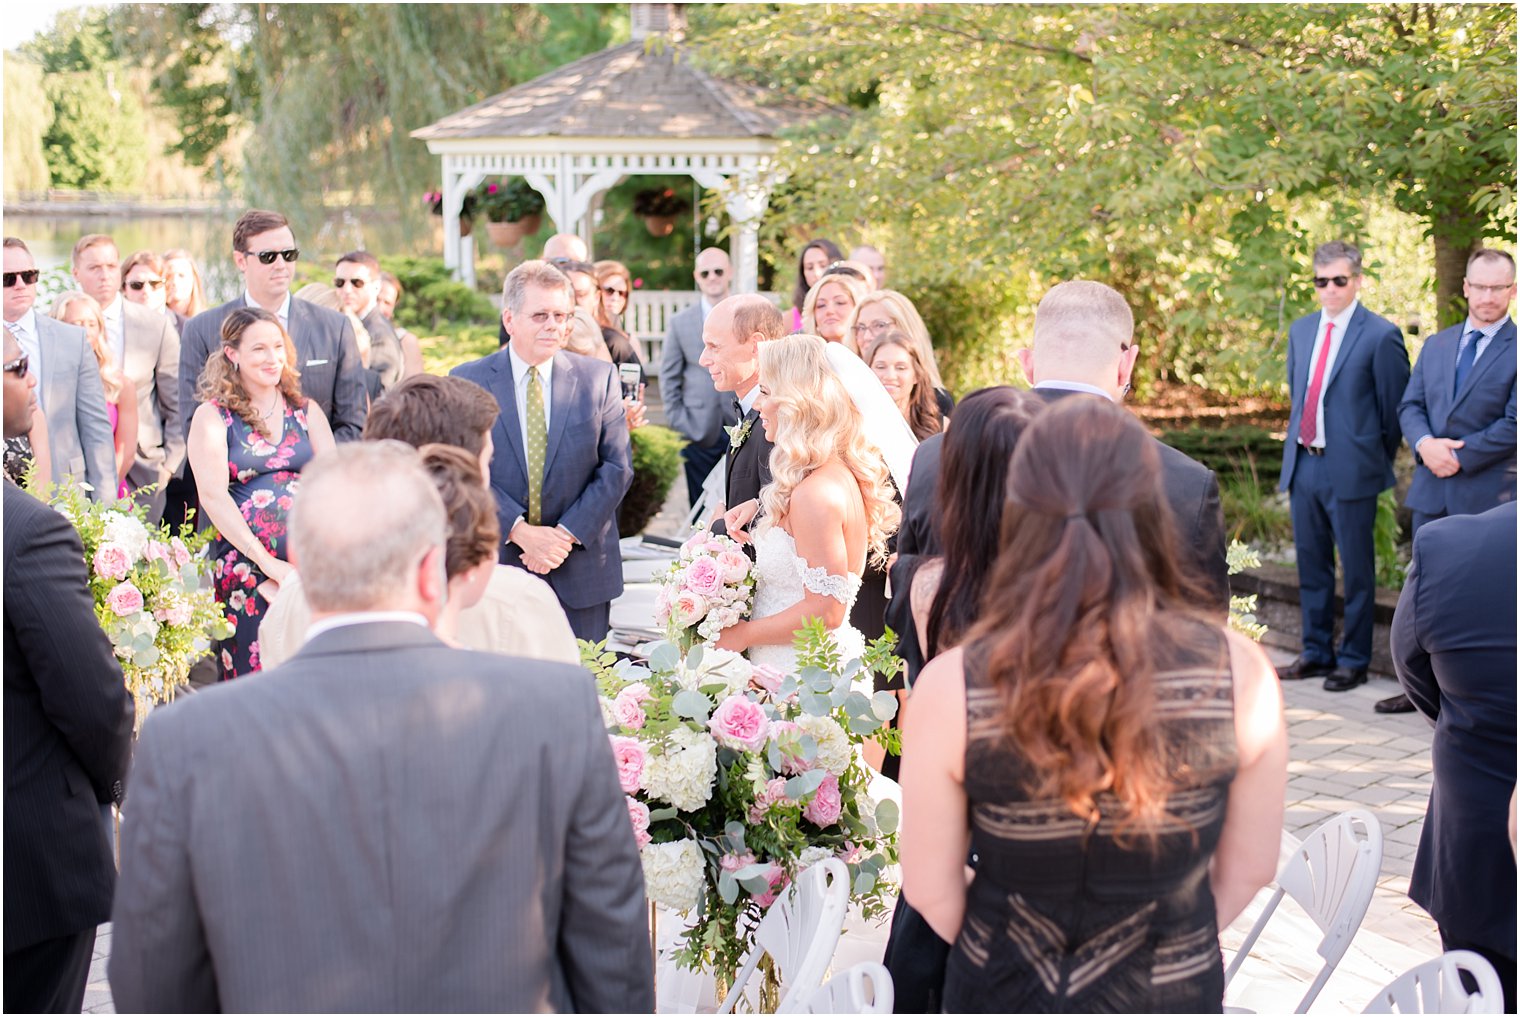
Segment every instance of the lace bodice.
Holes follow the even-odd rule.
[[[751,617],[760,618],[776,614],[796,604],[809,592],[835,598],[846,606],[846,619],[861,587],[861,576],[829,574],[823,567],[812,567],[798,555],[793,537],[781,526],[765,526],[756,533],[756,588]],[[784,671],[795,670],[795,652],[789,644],[784,646],[759,646],[750,648],[749,656],[753,663],[764,663]],[[841,652],[846,659],[864,652],[864,640],[860,633],[846,623],[834,631]]]

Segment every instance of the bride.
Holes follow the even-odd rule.
[[[793,635],[810,618],[820,618],[833,633],[843,660],[858,656],[864,651],[864,637],[847,623],[868,557],[884,558],[886,541],[901,519],[883,454],[865,437],[862,416],[827,353],[825,341],[810,335],[793,335],[759,345],[760,394],[756,404],[766,438],[774,443],[770,461],[772,482],[760,491],[760,523],[754,532],[757,583],[751,619],[724,629],[718,647],[748,653],[750,660],[790,674],[797,671]],[[729,512],[728,530],[738,538],[755,513],[752,503]]]

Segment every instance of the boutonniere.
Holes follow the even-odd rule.
[[[730,439],[730,450],[735,451],[742,447],[750,433],[753,423],[753,419],[747,418],[736,424],[724,428]]]

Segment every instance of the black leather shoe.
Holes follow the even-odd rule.
[[[1296,680],[1313,677],[1329,676],[1334,670],[1334,665],[1312,661],[1301,655],[1278,671],[1281,680]]]
[[[1393,714],[1414,712],[1416,708],[1410,699],[1402,693],[1379,701],[1374,706],[1375,712],[1383,714]]]
[[[1365,683],[1367,679],[1367,668],[1337,668],[1325,680],[1323,686],[1326,691],[1337,692],[1347,691]]]

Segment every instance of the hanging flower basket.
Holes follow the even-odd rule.
[[[658,237],[669,236],[674,230],[677,218],[689,212],[691,206],[687,200],[670,188],[641,190],[634,196],[633,213],[643,218],[646,228],[651,235]]]
[[[541,214],[533,213],[516,221],[508,222],[491,222],[487,224],[488,232],[491,241],[496,247],[508,248],[520,243],[525,237],[535,234],[541,226]]]
[[[666,216],[650,215],[644,217],[644,224],[651,235],[657,237],[667,237],[674,231],[676,223],[676,216]]]

